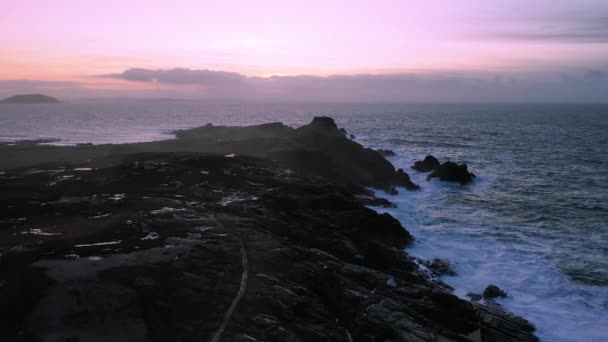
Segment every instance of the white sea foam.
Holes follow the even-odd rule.
[[[176,208],[168,207],[164,207],[162,208],[150,211],[151,214],[155,215],[169,213],[182,211],[186,211],[188,209],[182,208]]]
[[[56,233],[52,233],[43,231],[40,229],[36,228],[34,229],[30,229],[27,231],[22,231],[21,234],[35,235],[44,236],[55,236],[63,234],[58,232]]]
[[[74,247],[78,248],[89,247],[99,246],[114,245],[122,243],[122,240],[116,240],[118,241],[113,241],[101,242],[89,244],[83,244],[75,245]]]
[[[155,232],[150,232],[145,236],[140,239],[143,240],[154,240],[158,238],[159,237],[157,233]]]
[[[481,175],[474,184],[465,187],[455,184],[425,180],[426,174],[409,172],[413,181],[424,188],[420,191],[409,191],[401,190],[399,195],[391,196],[381,193],[376,194],[386,197],[397,204],[397,208],[375,208],[379,211],[389,213],[398,219],[416,238],[415,244],[406,251],[410,254],[424,259],[443,258],[453,262],[458,276],[448,276],[441,278],[455,289],[454,293],[465,300],[468,292],[481,293],[487,285],[494,284],[508,292],[509,297],[499,300],[507,309],[531,321],[537,328],[536,334],[544,341],[608,341],[608,290],[604,287],[578,283],[560,271],[550,259],[552,251],[544,236],[535,239],[533,235],[525,235],[498,222],[492,213],[450,202],[456,198],[465,199],[490,186],[497,181],[493,176]],[[411,164],[415,157],[402,155],[392,159],[400,168]]]

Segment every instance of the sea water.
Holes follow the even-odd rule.
[[[118,143],[167,139],[173,130],[200,126],[206,123],[240,125],[279,121],[295,126],[307,123],[316,115],[331,116],[363,145],[393,150],[397,155],[389,159],[397,166],[404,168],[422,190],[411,192],[403,190],[396,196],[387,196],[399,206],[389,210],[417,239],[408,252],[419,257],[450,259],[459,275],[443,278],[464,299],[469,291],[479,293],[489,284],[495,284],[509,293],[509,297],[498,301],[509,310],[526,318],[536,325],[539,337],[545,341],[608,341],[608,105],[428,104],[293,105],[209,104],[194,102],[71,103],[47,105],[0,105],[0,142],[28,139],[62,139],[56,144],[97,143]],[[426,175],[409,169],[412,163],[430,153],[442,161],[449,160],[466,164],[478,176],[472,184],[464,186],[425,179]]]

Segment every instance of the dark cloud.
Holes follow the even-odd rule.
[[[243,81],[245,77],[237,73],[231,72],[204,70],[194,70],[182,68],[177,68],[166,70],[155,70],[136,68],[132,68],[126,70],[121,73],[115,74],[101,75],[101,77],[120,79],[129,81],[146,82],[154,82],[172,84],[195,84],[212,86],[231,85],[237,84]]]
[[[513,29],[501,31],[491,32],[481,35],[488,39],[494,39],[524,41],[553,42],[576,43],[608,43],[608,17],[578,16],[568,17],[554,18],[542,20],[534,19],[536,20],[517,22]]]
[[[578,71],[566,70],[550,72],[507,73],[483,72],[455,72],[371,74],[320,76],[303,75],[297,76],[249,77],[238,73],[206,70],[176,69],[165,70],[129,69],[120,73],[101,76],[145,83],[156,83],[156,87],[139,88],[126,86],[119,89],[101,89],[89,88],[84,84],[69,82],[23,81],[0,81],[0,95],[13,95],[17,93],[43,93],[60,98],[133,97],[149,98],[178,97],[202,100],[229,102],[363,102],[371,103],[402,102],[605,102],[608,91],[608,67],[589,67]]]

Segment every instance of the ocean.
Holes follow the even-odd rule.
[[[378,193],[398,204],[397,208],[384,209],[400,220],[417,240],[408,253],[425,258],[446,258],[453,262],[457,275],[442,278],[464,299],[467,292],[481,293],[488,284],[496,284],[509,293],[509,297],[498,301],[508,309],[536,324],[538,336],[544,341],[608,341],[608,105],[475,104],[313,105],[276,104],[230,105],[189,102],[126,102],[102,103],[88,102],[38,105],[0,105],[0,141],[8,142],[29,139],[60,139],[54,144],[67,145],[79,143],[120,143],[169,139],[172,131],[206,124],[243,125],[279,121],[295,126],[307,123],[315,116],[324,115],[332,117],[362,144],[368,147],[390,149],[397,153],[389,159],[398,167],[404,168],[422,189],[414,192],[402,191],[394,196]],[[426,175],[412,171],[409,166],[430,153],[442,161],[449,160],[467,164],[477,177],[473,184],[464,186],[425,180]]]

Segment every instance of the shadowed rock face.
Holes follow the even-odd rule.
[[[177,132],[178,144],[197,145],[211,152],[245,154],[276,160],[280,165],[292,169],[299,174],[309,176],[321,176],[342,184],[350,183],[387,190],[392,186],[397,186],[412,190],[419,189],[403,170],[396,171],[393,165],[379,153],[345,137],[330,117],[315,117],[310,124],[293,129],[278,123],[246,127],[224,127],[208,126]]]
[[[445,291],[446,286],[427,277],[403,250],[414,239],[392,216],[369,210],[351,188],[317,177],[302,177],[275,162],[246,157],[175,153],[167,154],[153,153],[126,157],[114,166],[95,169],[72,169],[63,164],[48,165],[48,170],[8,170],[0,176],[0,205],[3,209],[0,227],[1,254],[0,267],[0,341],[36,341],[48,338],[64,341],[209,341],[216,335],[223,341],[462,341],[470,339],[489,341],[535,341],[531,324],[498,309],[466,302]]]
[[[413,168],[411,169],[421,172],[429,172],[437,168],[440,164],[440,163],[437,158],[431,155],[427,155],[422,161],[416,161],[414,165],[410,167]]]
[[[487,286],[483,293],[483,297],[486,299],[493,299],[499,297],[505,297],[507,296],[506,292],[505,292],[498,287],[494,285],[490,285],[488,286]]]
[[[433,178],[438,178],[442,181],[457,182],[463,185],[468,183],[472,181],[475,176],[474,174],[469,172],[466,164],[459,165],[453,162],[448,161],[442,164],[433,171],[432,173],[427,176],[427,182]]]
[[[246,155],[258,157],[275,161],[282,167],[291,169],[299,175],[316,177],[321,176],[342,185],[371,187],[389,191],[394,185],[411,190],[418,188],[404,171],[396,171],[393,165],[379,153],[363,146],[345,136],[337,127],[333,119],[326,117],[313,118],[311,123],[295,129],[280,123],[272,123],[243,127],[214,126],[210,124],[201,127],[175,132],[177,139],[165,141],[131,144],[67,147],[41,146],[4,146],[0,144],[0,153],[5,157],[0,159],[0,169],[28,166],[45,163],[52,163],[56,160],[63,160],[73,164],[110,165],[129,155],[145,152],[187,152]]]

